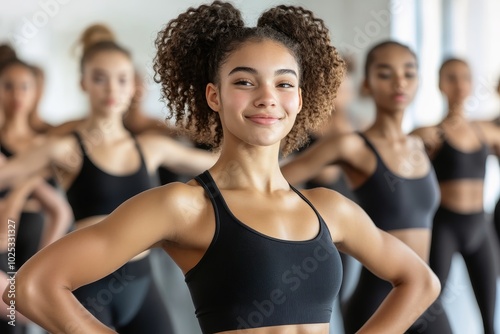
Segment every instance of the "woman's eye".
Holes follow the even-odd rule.
[[[378,73],[377,76],[378,78],[383,79],[388,79],[390,78],[390,74],[388,73]]]
[[[246,86],[250,86],[253,84],[250,81],[246,80],[239,80],[234,83],[237,85]]]
[[[411,79],[416,77],[416,73],[408,72],[410,73],[406,73],[405,75],[407,79],[408,78]]]
[[[285,88],[293,88],[294,86],[293,84],[288,82],[286,82],[278,84],[278,87]]]

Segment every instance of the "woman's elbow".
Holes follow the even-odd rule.
[[[441,291],[441,286],[440,282],[438,278],[432,270],[426,265],[422,269],[421,274],[421,278],[419,281],[419,291],[421,294],[421,296],[425,296],[426,303],[430,306],[438,297]]]
[[[2,298],[5,303],[24,315],[28,317],[32,314],[31,310],[37,310],[37,300],[41,299],[40,293],[44,290],[39,287],[38,286],[37,282],[28,275],[17,275],[13,276],[9,276],[7,286],[3,293]]]

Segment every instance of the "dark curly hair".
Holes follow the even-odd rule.
[[[159,32],[156,41],[157,53],[154,60],[155,81],[161,84],[162,95],[170,111],[168,118],[175,118],[177,126],[197,142],[207,144],[215,148],[219,147],[223,139],[222,127],[218,114],[209,109],[204,92],[208,83],[219,84],[218,71],[231,54],[246,42],[269,39],[277,42],[288,48],[297,61],[300,70],[299,77],[303,100],[303,106],[291,131],[284,140],[281,152],[285,155],[302,146],[307,141],[308,133],[321,124],[334,109],[333,101],[345,71],[344,61],[330,42],[329,31],[322,20],[314,16],[312,12],[301,7],[287,6],[278,6],[265,11],[258,20],[257,27],[245,27],[240,11],[228,2],[214,1],[213,3],[189,9],[168,23],[164,29]]]

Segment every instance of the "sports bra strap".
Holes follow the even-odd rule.
[[[72,133],[76,138],[79,146],[81,150],[83,155],[86,155],[86,150],[83,144],[83,140],[80,134],[76,131],[72,132]]]
[[[357,132],[357,133],[365,142],[368,147],[372,150],[375,155],[377,160],[382,161],[382,160],[378,152],[375,147],[367,137],[366,135],[361,132]]]
[[[143,153],[143,152],[136,137],[133,133],[130,133],[132,137],[133,141],[134,139],[135,147],[136,147],[140,157],[142,164],[146,165],[145,164],[145,159]]]
[[[216,197],[220,195],[220,191],[216,185],[215,182],[212,177],[208,171],[206,171],[201,174],[195,177],[195,181],[196,179],[207,191],[211,197],[215,199]]]

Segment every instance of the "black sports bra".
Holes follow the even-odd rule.
[[[486,169],[486,160],[490,152],[488,147],[485,143],[481,141],[481,147],[475,151],[467,152],[460,151],[450,145],[443,132],[443,142],[441,147],[434,157],[432,161],[438,180],[443,181],[467,179],[475,179],[484,180]]]
[[[136,146],[141,158],[141,164],[139,169],[135,172],[129,175],[119,176],[112,175],[101,170],[90,160],[82,143],[82,139],[78,133],[74,132],[82,152],[83,159],[81,169],[79,173],[69,188],[66,192],[68,201],[72,208],[74,215],[76,221],[89,217],[109,214],[124,202],[135,195],[152,187],[151,181],[142,153],[139,146],[136,141]]]
[[[205,254],[198,264],[186,274],[185,279],[190,291],[202,332],[208,334],[232,330],[296,324],[329,323],[332,312],[332,306],[340,288],[342,277],[342,266],[339,254],[329,234],[328,227],[309,201],[299,192],[292,188],[316,213],[321,229],[315,238],[305,241],[286,241],[264,235],[241,222],[232,214],[210,174],[207,171],[195,178],[204,188],[214,207],[216,224],[215,236]]]
[[[418,178],[403,178],[393,173],[385,164],[374,146],[363,133],[358,133],[364,140],[366,144],[375,154],[377,163],[375,171],[361,186],[354,190],[358,203],[365,211],[379,228],[386,231],[392,230],[416,228],[431,228],[434,214],[438,206],[440,199],[439,189],[436,177],[432,167],[429,162],[430,168],[429,173],[422,177]]]

